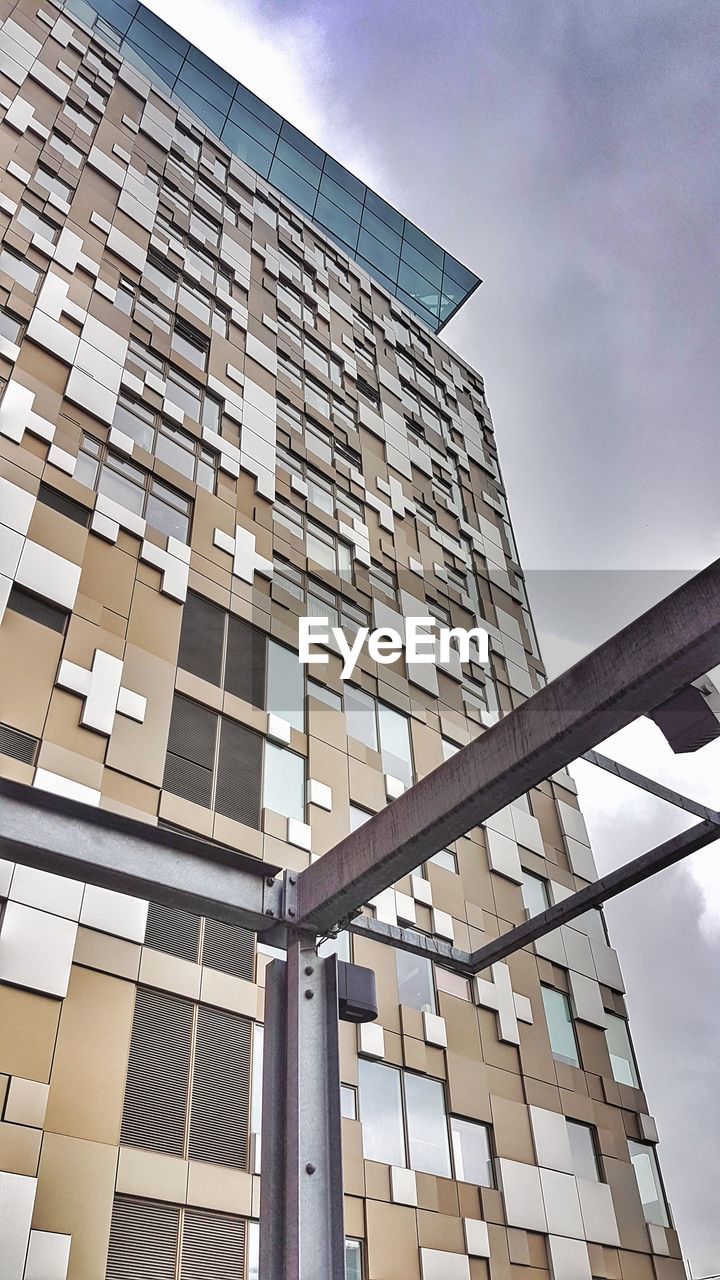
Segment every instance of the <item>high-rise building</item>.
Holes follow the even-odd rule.
[[[478,282],[477,277],[333,159],[135,0],[2,0],[0,39],[0,235],[0,771],[6,777],[141,820],[211,839],[271,865],[301,868],[544,683],[481,378],[435,335]],[[243,1280],[257,1275],[259,1102],[264,971],[270,951],[243,929],[0,862],[0,1274],[3,1280]],[[620,968],[597,911],[470,981],[359,936],[328,943],[377,973],[379,1021],[360,1028],[341,1024],[347,1275],[352,1280],[677,1280],[685,1275],[656,1156],[656,1136],[631,1046]],[[591,881],[596,871],[571,777],[562,771],[382,894],[368,910],[467,949]],[[491,664],[375,665],[364,650],[351,681],[341,681],[339,656],[307,669],[298,662],[298,616],[325,617],[348,633],[418,615],[491,633]]]

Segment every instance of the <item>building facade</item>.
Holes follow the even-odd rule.
[[[435,335],[478,278],[136,2],[0,2],[0,619],[0,770],[5,777],[217,842],[271,864],[301,869],[544,682],[516,551],[482,379]],[[0,862],[0,1273],[2,1280],[249,1280],[257,1275],[263,976],[271,951],[241,929]],[[377,973],[379,1021],[360,1028],[341,1024],[345,1213],[348,1280],[678,1280],[685,1275],[655,1152],[656,1136],[630,1043],[622,978],[601,914],[595,911],[469,983],[439,967],[360,937],[326,942]],[[472,949],[596,877],[572,778],[561,772],[369,904],[378,917]],[[428,614],[442,623],[490,631],[491,665],[375,665],[364,650],[350,683],[341,681],[339,655],[306,669],[297,660],[298,616],[326,617],[347,632]]]

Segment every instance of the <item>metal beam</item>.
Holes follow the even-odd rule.
[[[394,926],[365,915],[359,915],[349,923],[348,928],[350,932],[422,957],[456,972],[468,974],[472,972],[472,954],[449,944],[410,929]]]
[[[344,1275],[344,1249],[337,962],[335,954],[321,960],[315,952],[315,935],[295,932],[289,938],[287,963],[275,960],[268,968],[263,1076],[260,1244],[259,1280],[336,1280]]]
[[[603,770],[685,811],[703,819],[720,823],[720,811],[709,808],[658,782],[596,751],[588,751],[579,759],[592,764]]]
[[[704,821],[665,842],[591,884],[471,953],[471,972],[477,973],[572,920],[683,859],[694,852],[720,838],[720,828],[714,821]]]
[[[134,820],[5,779],[0,779],[0,857],[25,865],[262,932],[279,917],[281,909],[281,884],[273,880],[279,868],[219,845]]]
[[[299,880],[299,922],[323,934],[356,911],[361,905],[541,781],[642,714],[648,712],[720,661],[720,561],[715,562],[491,727],[301,873]]]

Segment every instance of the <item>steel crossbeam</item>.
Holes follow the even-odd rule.
[[[649,711],[720,662],[720,561],[715,562],[562,674],[434,770],[300,874],[298,887],[299,923],[323,933],[447,845],[619,729]]]

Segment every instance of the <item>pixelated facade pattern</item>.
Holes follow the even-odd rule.
[[[212,838],[269,863],[300,869],[543,683],[481,379],[256,172],[78,19],[46,0],[0,5],[0,141],[4,174],[0,208],[0,764],[5,776],[123,814]],[[0,1225],[5,1280],[97,1280],[127,1275],[127,1260],[160,1280],[256,1275],[264,947],[243,931],[9,863],[0,863]],[[347,1263],[351,1280],[679,1280],[684,1270],[654,1151],[657,1138],[631,1052],[620,968],[597,912],[468,981],[361,937],[352,940],[353,958],[378,974],[378,1023],[341,1027]],[[560,772],[378,897],[366,910],[470,950],[596,876],[571,777]],[[298,615],[325,616],[342,627],[397,625],[411,613],[490,631],[491,665],[375,666],[365,654],[344,686],[336,650],[305,673],[296,661]]]

